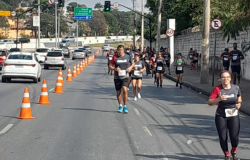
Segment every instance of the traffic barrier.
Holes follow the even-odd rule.
[[[77,77],[76,65],[74,65],[73,73],[72,77],[76,77],[75,78]]]
[[[68,82],[72,82],[72,76],[70,66],[68,69],[67,77],[66,81]]]
[[[79,62],[78,64],[77,62],[77,68],[76,73],[79,74],[80,74]]]
[[[63,75],[62,74],[62,70],[60,68],[58,75],[58,79],[61,83],[63,87],[64,86]]]
[[[85,68],[86,67],[85,62],[84,58],[82,62],[83,62],[83,68]]]
[[[54,93],[61,94],[65,93],[63,92],[63,88],[60,80],[59,81],[58,79],[56,84]]]
[[[84,71],[83,70],[82,60],[80,63],[80,71]]]
[[[19,117],[16,118],[20,119],[34,119],[36,118],[32,116],[32,114],[30,104],[29,91],[27,87],[26,87],[24,91],[23,100],[22,99],[22,104]]]
[[[49,100],[47,88],[46,80],[44,78],[43,83],[40,96],[39,102],[37,104],[47,105],[52,103],[49,102]]]

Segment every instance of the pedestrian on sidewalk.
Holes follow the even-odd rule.
[[[179,53],[176,60],[175,59],[174,66],[176,66],[176,73],[177,77],[176,86],[177,88],[179,83],[180,83],[180,89],[182,89],[182,78],[184,70],[184,60],[182,59],[182,55],[183,54]]]
[[[227,48],[226,47],[224,51],[221,55],[221,59],[223,62],[223,69],[229,71],[230,62],[229,59],[229,49]]]
[[[239,159],[236,154],[237,148],[239,143],[240,121],[238,110],[240,109],[242,101],[241,92],[239,86],[232,84],[231,83],[231,75],[229,71],[222,71],[220,76],[221,78],[221,84],[215,87],[212,92],[208,101],[209,106],[210,105],[218,105],[216,112],[215,118],[215,122],[218,134],[219,135],[220,145],[223,151],[225,156],[225,160],[230,160],[230,156],[228,148],[228,144],[227,139],[228,141],[228,135],[227,131],[229,131],[229,134],[231,142],[232,149],[231,150],[231,154],[233,158],[233,160],[239,160]]]
[[[190,50],[188,54],[187,61],[189,58],[190,62],[190,67],[192,71],[193,69],[193,49],[191,47]]]
[[[168,68],[168,74],[171,75],[170,72],[170,64],[171,56],[169,52],[169,48],[167,48],[166,47],[165,52],[163,56],[166,62],[165,69],[165,73],[164,73],[165,75]]]
[[[198,71],[198,63],[199,53],[198,55],[197,50],[194,50],[193,55],[193,68],[197,73]]]
[[[231,61],[231,68],[232,72],[233,84],[236,84],[236,76],[238,79],[238,84],[240,84],[241,64],[241,59],[244,59],[244,56],[241,51],[237,50],[237,43],[234,43],[233,46],[234,49],[229,53],[229,57]]]

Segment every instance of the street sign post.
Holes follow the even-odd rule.
[[[0,11],[0,16],[10,16],[11,14],[11,12],[9,11]]]
[[[93,16],[92,8],[74,8],[74,19],[77,20],[92,20]]]
[[[16,16],[16,11],[12,11],[11,14],[13,17]]]
[[[114,2],[113,5],[113,6],[116,10],[119,6],[119,3],[118,2]]]
[[[214,82],[215,68],[215,63],[216,49],[216,42],[217,44],[216,37],[216,31],[220,29],[222,26],[222,21],[219,19],[213,19],[211,22],[211,27],[215,30],[214,39],[214,55],[213,68],[213,72],[212,83],[212,87],[214,87]]]
[[[173,29],[170,28],[166,30],[166,34],[169,38],[170,37],[174,36],[175,32]]]

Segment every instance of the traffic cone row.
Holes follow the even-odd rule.
[[[73,74],[71,74],[71,70],[69,66],[67,76],[66,82],[73,82],[72,77],[76,78],[79,73],[80,75],[81,71],[83,71],[85,67],[93,62],[95,58],[100,52],[100,50],[93,55],[88,57],[89,58],[84,59],[79,63],[76,64],[78,65],[74,65],[73,72]],[[30,102],[29,91],[27,87],[26,87],[24,91],[24,93],[21,108],[19,117],[16,118],[20,119],[36,119],[32,115]],[[41,92],[39,100],[36,104],[47,105],[51,104],[49,101],[49,99],[46,81],[44,78],[41,90]],[[61,68],[59,71],[57,80],[54,93],[58,94],[62,94],[64,93],[63,90],[64,82]]]

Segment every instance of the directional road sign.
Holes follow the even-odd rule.
[[[74,14],[75,20],[92,20],[93,15],[91,14],[93,14],[92,9],[93,8],[75,8],[74,10]]]
[[[219,30],[222,26],[222,21],[219,19],[213,19],[211,22],[211,27],[215,30]]]
[[[11,14],[11,12],[9,11],[0,11],[0,16],[10,16]]]
[[[173,29],[170,28],[166,30],[166,34],[169,38],[170,37],[174,36],[175,32]]]

